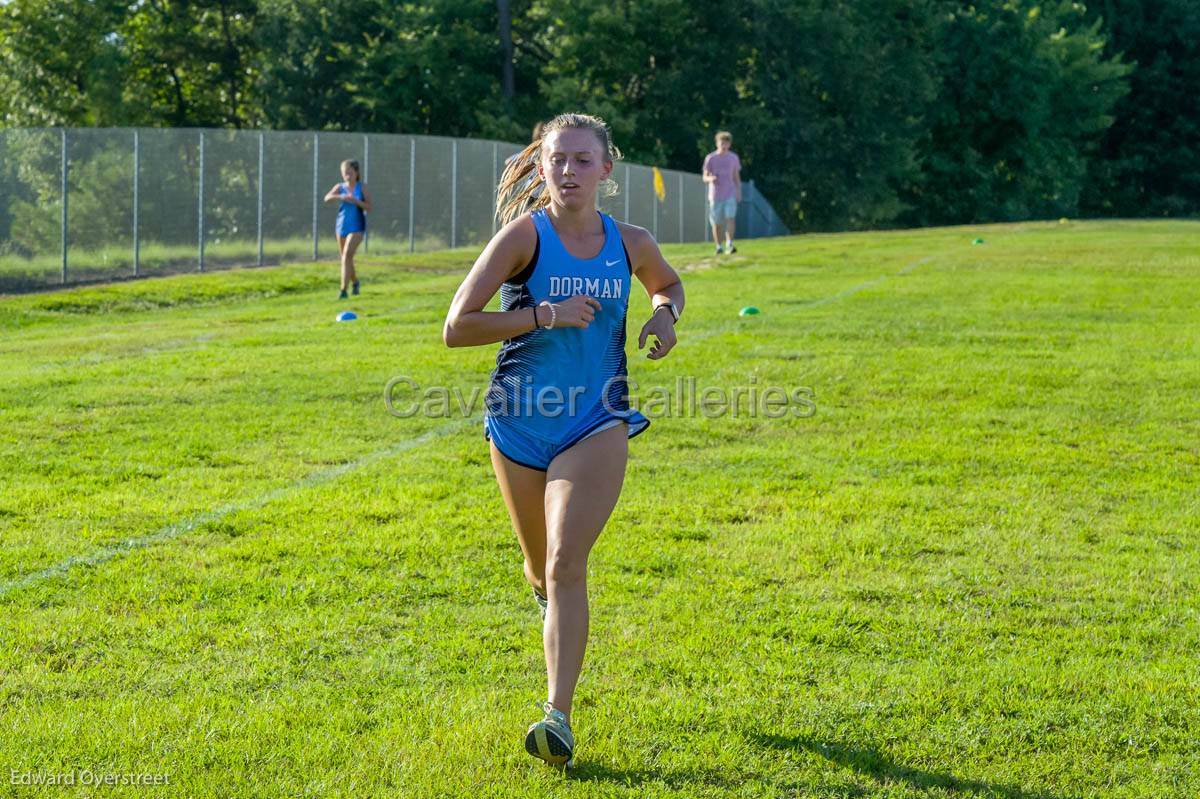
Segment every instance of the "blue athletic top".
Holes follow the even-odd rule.
[[[557,327],[551,329],[537,328],[502,342],[492,374],[486,404],[488,416],[517,432],[550,442],[565,442],[614,417],[628,421],[630,438],[648,427],[649,420],[627,402],[626,318],[632,280],[631,265],[615,221],[600,212],[606,239],[598,255],[590,259],[575,258],[564,246],[543,208],[531,214],[539,239],[531,264],[501,286],[501,310],[531,308],[545,300],[557,303],[581,293],[598,299],[602,306],[587,328]],[[538,309],[539,322],[549,324],[548,309]]]
[[[343,236],[356,232],[365,232],[366,224],[366,214],[362,208],[346,201],[341,201],[339,205],[336,226],[337,235]],[[360,201],[364,200],[361,180],[355,184],[353,196]],[[347,184],[342,183],[338,185],[344,194]]]

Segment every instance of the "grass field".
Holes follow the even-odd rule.
[[[126,280],[134,277],[132,242],[98,248],[85,248],[74,244],[68,254],[68,285]],[[61,245],[55,244],[38,257],[28,258],[5,254],[0,246],[0,293],[18,293],[62,286],[62,264]],[[198,245],[169,245],[151,241],[141,243],[139,251],[139,276],[154,277],[198,271]],[[209,240],[205,247],[205,268],[211,271],[231,266],[256,264],[258,256],[257,239],[244,237],[236,240]],[[312,255],[312,238],[302,236],[289,238],[267,238],[263,245],[263,263],[278,264],[284,261],[309,261]],[[391,255],[410,252],[408,238],[373,234],[368,247],[373,254]],[[412,244],[416,251],[423,252],[446,248],[447,240],[443,237],[426,234],[415,238]],[[337,242],[331,231],[322,231],[318,252],[323,259],[338,258]]]
[[[630,313],[630,371],[641,395],[690,375],[702,386],[809,387],[817,410],[810,418],[663,416],[633,443],[624,494],[591,559],[592,636],[573,721],[580,744],[578,768],[566,776],[526,756],[520,741],[545,690],[538,622],[477,418],[396,418],[386,411],[383,387],[395,375],[466,391],[486,383],[497,347],[446,350],[439,326],[472,253],[461,251],[362,263],[365,296],[338,306],[334,264],[191,275],[0,299],[0,717],[0,796],[361,797],[1192,797],[1200,794],[1200,593],[1200,416],[1200,222],[1019,225],[745,241],[736,256],[714,260],[702,245],[664,248],[684,276],[689,299],[676,351],[657,363],[636,354],[636,335],[648,308],[639,288]],[[39,788],[12,783],[64,774],[164,774],[170,785]],[[361,321],[335,324],[338,308],[354,307]]]

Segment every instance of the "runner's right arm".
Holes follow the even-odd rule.
[[[537,233],[532,221],[527,214],[505,226],[487,245],[460,286],[452,302],[443,329],[443,342],[450,347],[473,346],[499,342],[535,329],[535,311],[531,308],[522,308],[509,311],[483,311],[503,283],[525,268],[533,256],[537,243]],[[582,295],[577,295],[554,305],[554,327],[587,327],[601,306],[598,300]],[[542,326],[550,323],[550,309],[540,306],[536,312],[536,322]]]

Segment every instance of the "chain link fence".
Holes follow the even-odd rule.
[[[373,200],[363,252],[376,256],[484,244],[495,231],[495,189],[506,160],[522,149],[522,145],[484,140],[407,135],[178,129],[0,129],[0,291],[18,291],[74,283],[310,259],[338,259],[334,225],[338,206],[321,198],[340,178],[339,165],[343,159],[358,159]],[[705,187],[699,175],[662,169],[663,198],[656,197],[654,168],[619,162],[613,172],[620,192],[601,201],[601,209],[615,217],[651,230],[659,242],[701,242],[711,237],[706,217]],[[750,181],[745,185],[737,222],[740,238],[787,234],[786,228]]]

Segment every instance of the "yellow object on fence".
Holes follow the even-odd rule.
[[[660,202],[665,202],[666,196],[666,191],[663,176],[658,167],[653,167],[653,182],[655,194]]]

